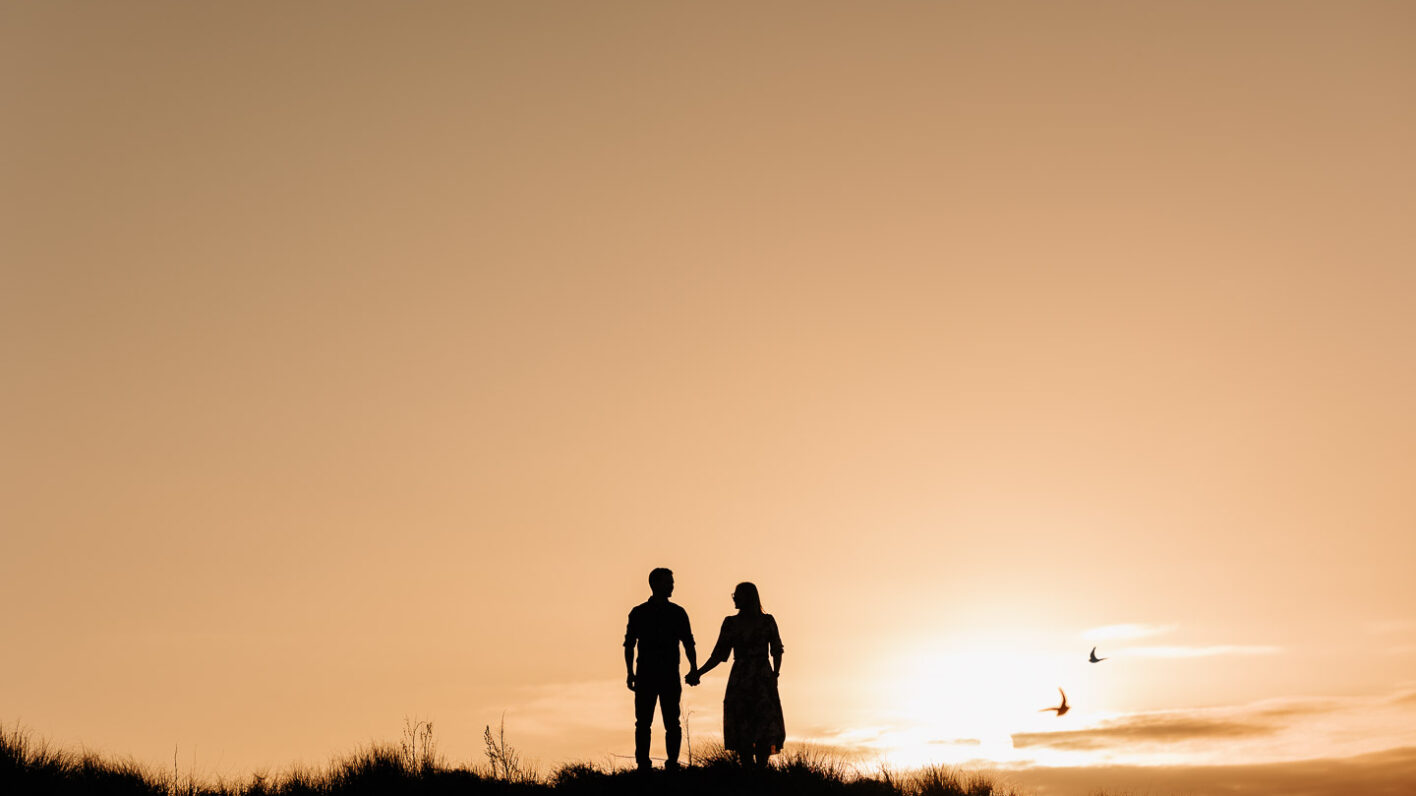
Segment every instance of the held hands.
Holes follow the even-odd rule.
[[[696,686],[700,684],[701,680],[701,676],[696,668],[685,676],[685,683],[690,686]]]
[[[635,675],[631,673],[627,675],[626,683],[629,690],[634,691],[635,689]]]

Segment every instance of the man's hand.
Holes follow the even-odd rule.
[[[634,674],[631,673],[627,675],[626,683],[629,690],[634,691],[635,689],[635,681],[636,679]]]

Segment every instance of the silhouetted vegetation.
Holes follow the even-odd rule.
[[[649,772],[584,763],[567,764],[542,778],[507,744],[503,733],[488,727],[484,735],[486,765],[446,766],[436,755],[430,723],[408,723],[401,745],[375,745],[338,759],[322,770],[294,770],[275,776],[257,774],[242,782],[199,783],[193,776],[159,772],[130,761],[116,761],[58,750],[18,729],[0,731],[0,794],[75,794],[151,796],[320,796],[338,794],[507,794],[571,794],[579,796],[658,794],[668,793],[701,796],[736,794],[839,794],[853,796],[1016,796],[1014,789],[1001,787],[986,778],[934,767],[902,774],[883,771],[868,775],[857,774],[839,758],[809,749],[789,751],[767,770],[746,770],[721,749],[695,749],[694,764],[672,774],[661,770]]]

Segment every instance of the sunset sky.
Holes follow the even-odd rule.
[[[670,566],[705,656],[738,581],[756,582],[786,644],[781,688],[789,742],[822,744],[868,764],[990,767],[1041,794],[1209,792],[1223,782],[1304,782],[1322,793],[1416,769],[1416,4],[1397,2],[505,2],[2,2],[0,30],[0,722],[75,747],[226,777],[325,761],[369,741],[395,741],[406,718],[430,720],[450,762],[478,762],[487,723],[543,767],[632,756],[632,708],[620,648],[627,610],[647,597],[649,569]],[[721,729],[722,668],[684,695],[695,745]],[[1074,710],[1042,714],[1062,686]]]

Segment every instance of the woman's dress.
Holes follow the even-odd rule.
[[[723,661],[731,650],[733,662],[725,693],[723,715],[725,749],[750,753],[755,745],[773,755],[781,751],[785,738],[784,723],[776,676],[769,662],[769,654],[780,656],[783,649],[775,619],[771,615],[758,613],[729,616],[724,619],[712,656]]]

